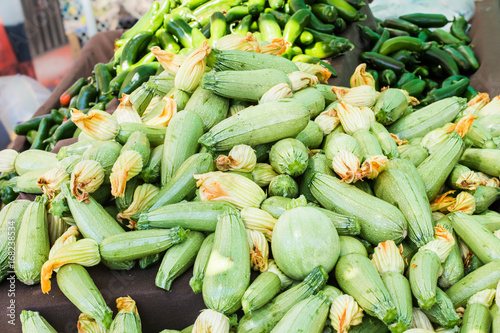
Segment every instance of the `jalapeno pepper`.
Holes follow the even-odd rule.
[[[66,116],[66,113],[67,109],[63,108],[59,109],[52,109],[50,113],[52,117],[53,122],[56,124],[61,124]]]
[[[333,24],[337,18],[338,17],[338,13],[335,7],[331,5],[327,4],[319,3],[317,3],[312,5],[311,9],[314,15],[315,15],[323,22]]]
[[[264,13],[265,14],[261,14],[258,20],[258,25],[259,29],[262,34],[264,40],[270,41],[276,38],[281,38],[282,34],[281,33],[281,29],[279,25],[276,21],[273,15]]]
[[[392,18],[388,18],[381,23],[382,26],[388,28],[392,28],[408,32],[411,35],[416,35],[419,33],[420,29],[418,26],[408,21],[401,19]]]
[[[456,63],[460,71],[461,72],[465,73],[470,71],[471,67],[471,66],[465,57],[455,48],[450,45],[445,45],[442,49],[452,57]]]
[[[442,44],[448,45],[451,44],[460,44],[464,42],[454,36],[448,32],[443,30],[444,29],[435,29],[437,30],[433,31],[430,38]]]
[[[405,20],[423,28],[439,28],[445,26],[449,22],[445,15],[438,14],[414,13],[413,14],[403,15],[398,18]]]
[[[314,41],[314,37],[311,33],[307,31],[303,31],[300,36],[299,39],[300,43],[304,45],[309,45],[313,43]]]
[[[373,47],[371,51],[372,52],[374,52],[379,53],[381,46],[388,40],[390,35],[388,31],[385,29],[384,28],[381,32],[380,37],[376,43]]]
[[[426,67],[422,66],[417,66],[413,71],[413,73],[417,76],[424,78],[429,76],[429,71]]]
[[[270,8],[274,10],[281,9],[285,6],[285,1],[283,0],[269,0],[268,3]]]
[[[197,16],[197,21],[200,24],[195,26],[191,25],[192,29],[194,27],[200,27],[206,24],[210,23],[210,19],[213,13],[217,12],[218,11],[223,12],[227,12],[231,7],[228,3],[223,3],[219,5],[210,9],[210,10],[206,12],[201,15]]]
[[[121,86],[120,91],[118,96],[122,96],[122,94],[129,94],[139,87],[140,85],[148,80],[150,76],[155,74],[160,65],[157,61],[152,63],[145,64],[132,69],[127,75],[124,80]]]
[[[287,41],[293,44],[300,35],[306,26],[307,26],[311,19],[311,12],[307,9],[300,9],[293,14],[285,25],[283,33],[283,38]]]
[[[424,80],[426,83],[427,89],[430,90],[436,89],[439,88],[439,84],[435,81],[428,78],[424,78]]]
[[[385,87],[385,86],[394,87],[397,81],[397,77],[394,71],[390,70],[391,69],[386,69],[381,72],[379,77],[381,85]]]
[[[227,11],[232,7],[239,4],[237,1],[233,0],[212,0],[207,2],[193,10],[193,14],[199,19],[199,17],[207,13],[212,12],[213,14],[214,9],[221,6],[225,6],[230,7],[225,11]]]
[[[266,0],[249,0],[248,3],[248,8],[249,14],[254,15],[252,16],[257,16],[264,11],[266,3]]]
[[[329,4],[335,7],[337,11],[339,16],[344,20],[350,23],[354,22],[359,20],[360,16],[358,11],[357,11],[355,7],[351,6],[349,3],[344,0],[322,0],[319,2]]]
[[[346,2],[352,6],[357,9],[361,9],[366,3],[362,0],[345,0]]]
[[[367,69],[366,72],[370,74],[371,74],[374,79],[375,83],[375,88],[377,91],[380,90],[380,86],[379,81],[380,81],[378,72],[375,70],[371,69]]]
[[[192,29],[179,15],[173,14],[169,14],[165,16],[164,25],[168,32],[177,38],[184,48],[193,49],[192,40],[192,34],[191,36]]]
[[[377,43],[378,39],[379,41],[381,37],[382,36],[371,29],[367,26],[358,24],[358,28],[359,28],[361,32],[363,37],[367,40],[373,43]]]
[[[72,137],[77,128],[77,127],[73,122],[71,119],[68,119],[62,123],[56,130],[53,135],[44,141],[44,143],[48,144],[52,143],[54,144],[61,140],[65,139],[70,138]]]
[[[145,25],[141,30],[152,33],[153,35],[162,25],[164,20],[164,16],[169,13],[171,5],[170,1],[166,0],[164,0],[161,4],[157,11],[155,11],[153,15],[150,18]]]
[[[191,9],[192,10],[199,7],[204,4],[208,2],[208,0],[183,0],[182,3],[182,5],[184,5]],[[164,0],[167,1],[169,0]]]
[[[319,20],[310,10],[310,17],[311,15],[308,25],[309,28],[325,33],[330,33],[330,34],[334,31],[335,27],[334,25],[329,24],[325,24]],[[305,4],[304,0],[290,0],[289,2],[290,8],[293,13],[295,13],[300,10],[304,9],[309,10],[308,6]]]
[[[105,64],[99,63],[95,65],[94,70],[94,74],[96,85],[97,90],[100,96],[106,95],[106,94],[109,90],[110,87],[110,83],[112,79],[112,75],[108,69]]]
[[[427,105],[435,102],[442,99],[454,96],[460,96],[465,93],[470,82],[468,78],[464,77],[456,82],[448,86],[430,91],[424,99],[420,101],[422,105]]]
[[[14,127],[14,133],[18,135],[26,135],[29,131],[34,130],[36,130],[39,126],[42,120],[42,119],[47,118],[51,119],[52,118],[51,114],[45,114],[47,115],[37,116],[39,117],[34,117],[22,123],[18,124]]]
[[[410,72],[404,72],[400,77],[396,85],[399,89],[400,88],[406,83],[417,78],[416,75]]]
[[[136,62],[139,55],[146,47],[151,40],[154,34],[148,31],[144,31],[139,33],[129,40],[125,46],[120,60],[120,64],[117,68],[117,72],[118,74],[125,70],[126,70]]]
[[[444,51],[432,45],[431,47],[424,51],[422,57],[427,60],[436,65],[438,65],[449,75],[458,75],[459,73],[458,67],[456,63],[450,55]]]
[[[338,37],[328,43],[324,42],[317,42],[312,45],[308,46],[305,50],[305,55],[313,56],[319,58],[326,58],[330,57],[337,56],[351,50],[354,46],[350,43],[348,39]]]
[[[243,18],[234,30],[233,32],[236,34],[239,34],[243,36],[246,36],[248,32],[253,21],[252,22],[253,18],[252,15],[249,14]]]
[[[405,67],[403,63],[392,58],[388,56],[382,55],[378,53],[372,52],[363,52],[360,56],[361,61],[366,63],[372,67],[378,70],[391,69],[397,74],[401,72]]]
[[[345,20],[339,17],[335,20],[334,24],[335,28],[334,32],[338,34],[343,32],[346,30],[347,26],[347,24]]]
[[[34,140],[37,135],[37,130],[30,130],[26,135],[26,139],[30,145],[32,144]]]
[[[70,102],[73,97],[78,95],[82,87],[83,88],[87,83],[87,82],[85,78],[80,78],[63,93],[60,97],[60,102],[62,106],[68,106]]]
[[[155,34],[162,49],[168,51],[172,53],[178,53],[181,47],[179,45],[175,40],[171,34],[167,32],[164,28],[160,28]]]
[[[227,23],[231,23],[240,20],[244,17],[249,14],[248,7],[246,6],[236,6],[227,11],[225,18]]]
[[[75,108],[79,110],[83,110],[87,108],[88,108],[89,104],[95,102],[97,98],[98,93],[96,87],[92,84],[88,84],[82,88],[79,94],[77,99]]]
[[[464,78],[466,78],[466,76],[460,75],[454,75],[449,77],[444,80],[443,80],[441,88],[447,87],[463,79]]]
[[[425,28],[418,33],[417,39],[418,38],[424,42],[426,42],[430,38],[432,33],[429,29]]]
[[[475,89],[469,85],[467,88],[466,92],[464,93],[464,97],[469,101],[477,95],[478,95],[479,92]]]
[[[450,29],[451,34],[460,40],[465,43],[470,43],[471,39],[467,36],[466,29],[467,31],[468,24],[464,17],[461,15],[459,16],[454,18],[453,22]]]
[[[411,58],[412,52],[407,50],[400,50],[391,55],[391,59],[392,58],[405,64],[409,62],[410,58]]]
[[[114,95],[118,94],[118,93],[123,82],[127,76],[130,71],[131,70],[126,70],[119,74],[110,81],[109,91],[106,93],[114,94]]]
[[[426,83],[424,80],[416,78],[416,79],[411,80],[402,85],[401,88],[402,90],[406,90],[410,96],[419,97],[421,96],[426,87]]]
[[[327,43],[332,41],[336,38],[338,38],[336,36],[329,34],[322,33],[317,31],[313,29],[308,28],[304,28],[304,31],[306,31],[312,34],[314,39],[314,41],[319,42],[327,42]]]
[[[471,69],[475,72],[479,67],[480,65],[474,53],[470,47],[471,46],[463,45],[458,45],[457,49],[464,57],[470,65]]]
[[[34,140],[30,148],[31,149],[38,149],[43,150],[47,144],[43,142],[48,138],[50,129],[53,123],[52,122],[51,118],[45,118],[43,119],[42,119],[38,128],[37,135]]]
[[[133,27],[123,33],[121,37],[121,40],[127,40],[131,38],[144,29],[144,26],[149,23],[150,20],[160,7],[159,3],[155,0],[151,5],[147,12],[135,23]]]
[[[407,32],[402,30],[391,28],[386,27],[385,29],[390,32],[390,37],[408,37],[411,35]]]
[[[15,200],[18,196],[18,192],[17,194],[10,186],[5,185],[1,184],[3,185],[0,185],[0,199],[2,203],[2,204],[6,205],[10,203]]]
[[[196,16],[194,16],[191,10],[187,7],[178,7],[169,12],[172,14],[177,14],[187,22],[191,22],[190,23],[197,20]]]

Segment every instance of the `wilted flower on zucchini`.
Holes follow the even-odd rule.
[[[428,318],[425,314],[420,308],[414,307],[412,313],[412,321],[411,328],[414,329],[418,329],[429,330],[431,333],[434,329],[432,325],[432,324]]]
[[[451,213],[460,211],[466,214],[471,215],[474,213],[476,206],[476,201],[473,195],[467,192],[462,192],[457,195],[457,196],[454,203],[447,208],[450,213],[451,211]]]
[[[375,88],[375,80],[371,74],[367,72],[366,71],[366,65],[367,64],[363,63],[356,67],[355,71],[351,77],[350,80],[350,84],[351,88],[366,85],[370,86],[374,88]]]
[[[150,49],[164,69],[167,72],[175,76],[178,72],[180,67],[187,57],[184,55],[173,54],[167,51],[163,50],[159,46],[155,46]]]
[[[301,72],[304,72],[309,74],[314,75],[318,78],[318,80],[324,83],[327,83],[332,74],[328,69],[324,67],[319,64],[312,64],[300,62],[295,62],[295,63]]]
[[[116,304],[118,313],[111,325],[110,331],[115,332],[127,332],[130,330],[137,332],[141,331],[141,322],[137,308],[136,303],[130,296],[125,297],[121,297],[116,299]]]
[[[374,87],[367,85],[363,85],[347,89],[340,87],[332,87],[332,91],[337,95],[337,99],[344,102],[348,103],[354,106],[361,107],[372,107],[376,102],[378,95]]]
[[[253,181],[241,175],[217,171],[203,174],[194,175],[194,178],[198,180],[197,185],[199,188],[200,197],[202,201],[212,201],[210,200],[225,202],[235,205],[238,209],[242,209],[246,207],[259,207],[261,203],[266,197],[266,195],[262,189]]]
[[[260,50],[260,53],[272,55],[280,55],[284,53],[290,46],[291,48],[291,43],[287,42],[285,39],[281,38],[277,38],[272,40],[271,41],[271,42],[266,45],[262,46],[259,46]]]
[[[158,95],[157,95],[153,97],[144,111],[142,115],[142,116],[141,120],[145,118],[145,116],[149,114],[162,100],[162,97]]]
[[[229,116],[233,116],[239,112],[247,108],[243,105],[239,104],[234,104],[229,107]]]
[[[272,166],[266,163],[256,163],[255,167],[252,172],[252,177],[255,183],[258,185],[262,187],[268,186],[271,181],[277,174],[274,170]]]
[[[256,154],[252,147],[247,145],[242,144],[233,147],[229,152],[228,156],[223,155],[219,155],[215,162],[218,170],[225,171],[232,170],[244,172],[251,172],[255,167],[257,160]]]
[[[130,101],[130,95],[122,94],[122,98],[120,99],[120,103],[116,110],[114,111],[113,116],[116,120],[119,125],[126,122],[133,123],[142,123],[141,119],[139,115],[132,105]]]
[[[500,114],[500,95],[494,97],[491,101],[479,110],[477,115],[481,117],[486,117],[490,115],[499,114]]]
[[[377,247],[374,249],[374,253],[372,258],[372,262],[375,267],[381,276],[382,274],[389,272],[394,272],[398,273],[403,274],[404,268],[404,262],[400,250],[397,246],[394,241],[388,239],[388,241],[379,243]]]
[[[292,91],[295,92],[309,86],[316,86],[318,83],[318,78],[314,75],[299,71],[296,71],[289,74],[288,73],[288,78],[290,79]]]
[[[61,183],[69,181],[70,177],[68,173],[64,169],[56,168],[52,168],[46,172],[41,176],[37,180],[37,186],[42,189],[43,193],[47,195],[48,199],[51,200],[60,192],[61,188]]]
[[[480,93],[477,95],[468,102],[467,108],[461,113],[465,116],[466,115],[472,114],[477,115],[481,109],[485,106],[490,102],[490,98],[488,93]]]
[[[77,325],[78,333],[106,333],[109,331],[95,321],[95,319],[82,313],[81,313],[78,320]]]
[[[473,304],[481,304],[488,308],[491,306],[495,297],[496,291],[495,289],[486,289],[479,292],[478,292],[472,296],[470,298],[468,301],[468,305]]]
[[[119,124],[115,118],[107,112],[98,110],[91,110],[86,114],[81,111],[72,108],[71,115],[71,119],[75,124],[79,128],[86,134],[97,140],[105,141],[114,139],[118,133],[119,129]]]
[[[340,119],[338,116],[337,112],[333,106],[326,110],[316,117],[314,121],[318,124],[323,133],[324,137],[325,136],[331,133],[340,123]]]
[[[474,254],[464,242],[460,239],[458,239],[458,245],[462,259],[465,268],[469,267],[472,259],[475,255]]]
[[[281,284],[281,289],[283,290],[285,289],[292,284],[294,280],[290,278],[281,271],[278,267],[273,259],[268,260],[268,267],[267,271],[276,274],[280,280]]]
[[[118,158],[113,165],[112,172],[110,176],[111,188],[111,194],[115,197],[123,197],[125,190],[127,181],[139,174],[143,167],[142,156],[136,151],[131,150],[122,152]]]
[[[361,174],[363,178],[365,177],[369,179],[373,179],[377,178],[380,173],[386,168],[388,161],[387,157],[384,155],[378,155],[376,156],[371,156],[366,159],[361,168]]]
[[[398,135],[391,133],[390,134],[391,136],[395,142],[397,146],[400,146],[408,143],[408,140],[404,139],[400,139]]]
[[[260,50],[258,42],[251,32],[248,32],[246,36],[242,36],[238,34],[228,34],[221,38],[215,43],[214,48],[221,50],[236,50],[250,52],[260,52]]]
[[[410,105],[415,106],[419,104],[421,104],[420,103],[417,98],[414,97],[409,95],[408,91],[401,89],[397,89],[400,91],[404,94],[407,100],[407,103]]]
[[[460,119],[456,124],[452,124],[448,126],[447,125],[445,129],[448,133],[454,131],[455,131],[459,134],[462,139],[472,126],[473,122],[473,121],[478,117],[473,114],[470,114]]]
[[[15,171],[15,161],[19,153],[13,149],[4,149],[0,151],[0,172],[5,173],[10,173]]]
[[[275,101],[278,101],[285,98],[291,98],[293,95],[292,91],[290,87],[287,83],[281,83],[272,87],[265,93],[264,94],[259,101],[259,104],[262,104]]]
[[[71,226],[59,237],[56,240],[52,246],[49,253],[49,259],[52,259],[55,254],[61,247],[70,243],[75,243],[78,239],[79,231],[77,227],[75,226]]]
[[[451,233],[438,224],[435,228],[436,232],[435,233],[435,239],[420,248],[418,251],[429,250],[437,254],[437,255],[443,263],[447,258],[455,242],[453,237]]]
[[[210,47],[206,41],[202,46],[190,53],[180,67],[178,72],[175,77],[175,87],[186,92],[193,92],[198,86],[202,76],[205,71],[205,60],[206,56],[210,53]]]
[[[53,270],[66,264],[73,263],[88,267],[97,265],[100,261],[99,245],[95,240],[88,238],[72,243],[66,244],[58,249],[49,260],[44,263],[41,274],[41,281],[42,293],[48,293],[51,289],[51,285],[50,280]]]
[[[172,117],[177,113],[177,105],[175,101],[171,98],[166,96],[154,107],[156,108],[160,107],[162,108],[159,114],[152,118],[144,121],[144,125],[157,126],[167,126]]]
[[[449,191],[442,194],[436,198],[430,203],[431,211],[440,211],[444,213],[448,212],[447,208],[454,204],[455,200],[456,199],[448,195],[455,193],[454,189]]]
[[[271,241],[272,237],[272,233],[275,225],[277,221],[272,215],[265,211],[261,209],[253,207],[247,207],[241,210],[241,217],[246,229],[248,229],[262,232],[265,236],[268,241]]]
[[[362,175],[360,169],[360,162],[357,156],[351,152],[343,150],[336,154],[332,160],[332,167],[335,172],[341,177],[341,181],[345,181],[347,183],[353,183],[361,179]]]
[[[481,185],[495,187],[500,187],[500,183],[499,179],[495,177],[491,177],[481,172],[477,172],[476,174],[479,178],[481,183],[479,184]]]
[[[334,328],[338,333],[348,333],[350,326],[355,326],[361,324],[364,315],[362,309],[354,299],[352,296],[346,294],[338,296],[334,299],[331,305],[329,317]]]
[[[80,202],[88,202],[89,194],[94,192],[100,187],[104,180],[104,170],[100,163],[96,161],[92,160],[83,160],[76,164],[71,175],[70,188],[71,191],[75,197]]]
[[[267,240],[265,236],[262,232],[249,229],[246,229],[247,233],[247,237],[250,250],[250,257],[251,265],[253,269],[262,272],[266,271],[268,267],[269,253],[269,245]]]
[[[124,219],[130,220],[131,216],[141,211],[150,206],[152,201],[159,191],[158,187],[151,184],[145,183],[147,184],[140,185],[135,189],[132,203],[128,207],[128,208],[118,214],[117,218],[120,222]]]
[[[357,107],[343,101],[335,105],[335,109],[339,118],[343,128],[347,134],[352,135],[356,131],[362,129],[369,130],[371,123],[371,117],[364,111]]]
[[[192,331],[192,333],[210,333],[214,332],[221,333],[229,333],[230,326],[229,319],[222,313],[215,310],[210,309],[202,310],[202,311],[195,321]]]
[[[436,151],[448,140],[449,136],[449,132],[442,128],[439,128],[434,130],[427,133],[423,138],[420,143],[420,145],[428,150],[429,154],[433,154]]]

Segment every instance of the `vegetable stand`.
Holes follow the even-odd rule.
[[[137,268],[127,271],[112,271],[102,265],[87,269],[103,295],[109,307],[115,309],[114,300],[118,297],[129,295],[136,300],[142,320],[144,332],[158,332],[164,328],[181,329],[193,323],[198,315],[198,311],[205,308],[201,294],[194,294],[188,284],[191,275],[191,270],[185,273],[173,283],[172,291],[164,291],[154,286],[154,281],[159,265],[157,264],[144,270]],[[8,309],[9,303],[15,300],[16,316],[23,309],[38,311],[60,332],[76,332],[76,321],[79,311],[60,292],[55,281],[49,295],[43,295],[38,285],[28,287],[16,280],[15,285],[15,297],[1,297],[0,302],[1,309]],[[479,71],[471,77],[471,84],[480,91],[488,92],[492,95],[498,93],[498,85],[495,64],[495,53],[488,49],[500,44],[492,42],[499,38],[494,31],[500,31],[500,26],[493,27],[496,21],[489,19],[495,13],[500,14],[498,4],[491,1],[477,3],[477,9],[470,35],[482,65]],[[112,41],[121,35],[121,32],[110,32],[105,34],[100,34],[87,44],[73,71],[64,79],[44,106],[38,110],[36,115],[47,114],[52,108],[57,106],[57,100],[62,92],[79,77],[89,76],[96,62],[106,62],[112,53]],[[362,50],[367,47],[366,42],[357,33],[357,25],[353,24],[342,35],[348,38],[355,45],[355,49],[345,56],[334,59],[330,62],[337,71],[338,77],[330,80],[329,84],[340,86],[348,86],[350,76],[359,62],[358,57]],[[18,137],[12,147],[20,152],[27,148],[23,137]],[[369,18],[362,24],[375,28],[375,22],[369,13],[368,7],[363,7]],[[12,331],[10,326],[2,325],[4,332],[20,332],[20,322],[16,317],[16,326]],[[4,282],[0,286],[0,294],[9,295],[10,283]],[[59,143],[59,146],[69,144],[71,140]],[[117,108],[115,102],[108,109]],[[7,316],[8,312],[2,316],[2,323]]]

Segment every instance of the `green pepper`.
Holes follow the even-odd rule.
[[[196,48],[200,47],[204,44],[207,39],[203,34],[198,28],[193,28],[192,31],[193,43],[193,47]]]
[[[463,45],[458,45],[457,49],[464,57],[468,62],[469,63],[472,70],[475,71],[480,67],[479,63],[474,53],[470,47],[471,46]]]
[[[171,34],[176,37],[179,42],[181,43],[184,48],[193,49],[192,40],[192,29],[179,15],[173,14],[169,14],[165,16],[164,24],[167,31]]]
[[[408,37],[411,35],[407,32],[402,30],[391,28],[386,27],[385,29],[390,32],[390,37]]]
[[[207,0],[183,0],[182,3],[183,6],[187,6],[188,8],[192,10],[198,7],[199,7],[209,1]],[[164,0],[167,1],[169,0]]]
[[[333,40],[329,42],[317,42],[309,46],[305,50],[305,54],[311,56],[319,58],[325,58],[337,56],[349,51],[354,47],[349,41],[348,39],[338,37]]]
[[[465,57],[455,48],[450,45],[445,45],[442,49],[451,56],[456,63],[460,71],[461,72],[465,73],[470,71],[471,67],[471,66]]]
[[[99,94],[99,98],[102,96],[106,95],[110,87],[110,83],[113,77],[107,68],[105,64],[101,63],[99,63],[95,65],[94,70],[94,74],[97,91]]]
[[[78,95],[82,87],[83,88],[87,83],[87,82],[85,78],[81,78],[74,82],[62,95],[61,93],[60,99],[59,99],[62,106],[68,106],[70,102],[73,97]]]
[[[139,33],[129,40],[125,46],[122,55],[120,59],[120,64],[117,68],[117,72],[118,74],[127,69],[136,62],[139,55],[146,47],[151,40],[154,34],[148,31],[144,31]]]
[[[298,54],[293,57],[292,61],[295,62],[300,62],[312,64],[318,64],[324,67],[329,70],[332,74],[333,78],[334,77],[338,76],[334,68],[329,64],[323,61],[319,58],[302,54]]]
[[[314,41],[314,37],[311,33],[307,31],[303,31],[300,36],[299,39],[301,44],[305,45],[309,45],[313,43]]]
[[[166,31],[166,29],[162,28],[158,30],[155,34],[162,49],[172,53],[178,53],[181,47],[179,45],[175,40],[171,34]]]
[[[463,96],[469,101],[473,98],[479,94],[479,92],[475,89],[469,85],[467,88],[467,89]]]
[[[365,62],[372,67],[378,70],[391,69],[398,75],[405,67],[403,63],[392,58],[388,56],[382,55],[378,53],[372,52],[363,52],[360,56],[361,61]]]
[[[322,33],[312,29],[306,27],[304,30],[312,34],[315,42],[330,42],[336,39],[337,38],[335,35]]]
[[[10,203],[15,200],[18,196],[18,193],[17,193],[13,190],[11,186],[8,186],[8,182],[6,180],[1,182],[0,183],[0,198],[2,205],[6,205]]]
[[[293,14],[285,25],[283,33],[283,38],[287,41],[293,44],[300,35],[304,29],[309,23],[311,19],[311,12],[307,9],[300,9]]]
[[[408,21],[402,19],[392,18],[388,18],[381,23],[382,26],[388,28],[392,28],[408,32],[411,35],[416,35],[418,34],[420,30],[419,26],[416,25]]]
[[[430,90],[436,89],[439,88],[439,84],[435,81],[428,78],[424,78],[424,80],[426,83],[427,89]]]
[[[371,74],[374,79],[375,83],[375,88],[378,92],[380,90],[379,83],[379,75],[377,71],[372,69],[367,69],[366,72],[370,74]]]
[[[92,84],[88,84],[81,89],[77,99],[75,108],[79,110],[83,110],[87,108],[88,108],[89,104],[95,102],[97,98],[98,93],[96,87]]]
[[[268,3],[270,8],[274,10],[282,9],[285,5],[285,1],[283,0],[269,0]]]
[[[155,0],[151,5],[147,12],[135,23],[133,27],[123,33],[120,39],[122,41],[126,41],[131,38],[144,29],[144,26],[150,22],[151,17],[157,12],[160,7],[159,3]]]
[[[441,66],[433,64],[432,63],[429,67],[430,74],[435,77],[438,78],[443,78],[447,76],[447,74]]]
[[[395,85],[397,81],[397,77],[394,71],[390,69],[386,69],[381,72],[379,76],[380,80],[380,82],[384,87],[388,86],[391,87],[395,86]]]
[[[68,119],[60,125],[59,126],[56,130],[53,135],[44,141],[44,143],[50,144],[51,143],[55,144],[59,141],[64,139],[71,138],[75,132],[77,128],[77,127],[73,122],[71,119]]]
[[[224,6],[230,7],[225,11],[227,12],[230,8],[240,4],[241,2],[238,0],[211,0],[193,10],[193,14],[197,17],[199,18],[201,16],[205,14],[210,13],[209,16],[215,11],[213,10],[219,7]]]
[[[423,59],[427,60],[432,63],[439,66],[449,75],[458,75],[459,73],[458,67],[456,63],[451,56],[444,51],[432,45],[431,47],[424,51],[422,55]]]
[[[100,102],[98,103],[97,103],[89,109],[89,111],[93,110],[97,110],[104,111],[106,110],[106,102]]]
[[[361,32],[363,37],[365,37],[365,39],[373,43],[377,43],[378,39],[379,41],[381,37],[382,36],[371,29],[367,26],[358,24],[358,28],[359,28]]]
[[[47,118],[51,119],[52,118],[51,114],[45,114],[47,115],[37,116],[39,117],[34,117],[22,123],[18,124],[14,127],[14,133],[18,135],[25,135],[31,130],[36,130],[39,126],[42,120],[42,119]]]
[[[243,36],[246,36],[249,30],[252,23],[253,18],[252,15],[249,14],[243,18],[234,30],[233,32],[236,34],[239,34]]]
[[[420,101],[423,106],[433,103],[442,99],[454,96],[460,96],[465,93],[470,82],[468,78],[464,77],[456,82],[448,86],[430,91],[424,99]]]
[[[276,21],[273,15],[268,13],[264,13],[259,16],[258,22],[258,27],[262,35],[264,40],[269,41],[277,38],[281,38],[281,29],[279,25]]]
[[[78,99],[78,95],[76,95],[72,97],[68,107],[69,109],[76,108],[77,103]]]
[[[52,117],[53,122],[57,124],[61,124],[62,123],[65,116],[64,109],[61,113],[59,109],[52,109],[50,113],[50,114]]]
[[[345,0],[346,2],[352,6],[357,9],[361,9],[366,3],[362,0]]]
[[[34,140],[30,148],[31,149],[36,149],[43,150],[47,144],[43,142],[48,138],[50,129],[53,123],[51,118],[46,118],[42,119],[38,128],[37,135]]]
[[[251,14],[253,16],[257,16],[264,11],[266,4],[266,0],[249,0],[248,3],[248,8],[249,14]]]
[[[410,72],[405,72],[400,76],[398,81],[396,85],[398,87],[396,88],[401,88],[404,84],[409,82],[417,78],[416,75]]]
[[[187,7],[177,7],[170,12],[170,14],[177,14],[187,22],[193,22],[197,24],[199,24],[196,22],[197,18],[197,17],[193,15],[192,11]]]
[[[439,28],[445,26],[449,22],[445,15],[439,14],[416,13],[405,15],[399,17],[399,18],[405,20],[423,28]]]
[[[341,18],[347,22],[351,23],[359,20],[360,17],[358,12],[355,7],[351,6],[349,3],[344,0],[321,0],[318,2],[322,3],[325,3],[331,5],[335,7],[340,17]]]
[[[443,80],[441,88],[447,87],[467,77],[462,75],[452,75],[454,76],[450,76],[444,80]]]
[[[37,130],[31,130],[26,134],[26,138],[28,142],[28,143],[32,144],[34,140],[37,135]]]
[[[432,33],[429,29],[425,28],[418,33],[417,39],[418,38],[424,42],[425,42],[430,38]]]
[[[225,16],[220,12],[216,12],[212,14],[210,21],[210,39],[213,44],[215,42],[224,36],[226,35],[226,29],[227,25]]]
[[[410,96],[419,97],[421,96],[426,87],[426,83],[424,80],[416,78],[416,79],[411,80],[402,85],[400,89],[405,90],[407,91]]]
[[[417,76],[421,77],[421,78],[430,76],[429,75],[429,71],[426,67],[422,66],[417,66],[413,71],[413,73]]]
[[[59,126],[61,124],[55,124],[51,126],[48,134],[49,137],[53,135]]]
[[[128,70],[124,71],[119,74],[110,81],[109,91],[106,93],[114,94],[118,94],[118,93],[120,90],[120,88],[124,81],[130,71],[131,70]],[[120,98],[122,97],[120,96],[119,96]]]
[[[464,17],[461,15],[459,16],[454,18],[453,22],[450,29],[451,34],[457,38],[465,43],[470,43],[471,39],[467,36],[466,29],[467,31],[468,24]]]
[[[347,28],[347,24],[345,20],[339,17],[335,20],[334,24],[335,28],[334,33],[340,34],[340,33],[344,32]]]
[[[250,27],[250,31],[253,32],[260,32],[258,31],[259,29],[258,22],[254,20],[253,20],[251,25]]]
[[[242,19],[244,17],[249,14],[248,7],[246,6],[236,6],[227,11],[225,18],[227,23],[229,23],[229,24]]]
[[[143,83],[147,81],[151,75],[154,75],[158,69],[160,65],[157,61],[152,63],[144,64],[135,68],[129,71],[122,84],[120,88],[120,91],[118,96],[122,96],[122,94],[129,94],[139,87]]]
[[[317,17],[323,22],[333,24],[335,21],[338,16],[338,13],[335,7],[331,5],[327,4],[320,3],[316,3],[311,6],[312,13]]]
[[[448,32],[443,30],[444,29],[437,29],[431,33],[431,39],[436,41],[442,44],[448,45],[451,44],[459,44],[463,43],[462,41],[454,36]]]
[[[169,13],[171,5],[170,1],[164,0],[161,4],[157,11],[155,12],[154,13],[145,25],[143,29],[143,31],[149,32],[153,35],[162,25],[164,20],[164,16]]]
[[[391,55],[391,59],[392,58],[405,64],[408,63],[411,58],[412,52],[407,50],[400,50]]]
[[[374,52],[379,53],[381,46],[388,40],[390,35],[388,31],[385,29],[381,32],[380,38],[373,47],[371,51],[372,52]]]

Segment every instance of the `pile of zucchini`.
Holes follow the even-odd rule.
[[[499,196],[500,156],[500,100],[481,93],[468,100],[452,96],[422,107],[404,90],[390,88],[378,93],[373,76],[361,64],[351,78],[351,88],[320,84],[327,74],[322,66],[293,61],[278,56],[249,51],[216,49],[205,43],[188,54],[161,60],[162,70],[122,98],[113,115],[99,110],[71,110],[70,118],[81,131],[76,143],[62,148],[58,154],[35,149],[19,153],[8,149],[0,152],[0,167],[13,191],[40,195],[33,201],[15,200],[0,210],[1,278],[13,267],[18,279],[27,285],[41,284],[42,291],[49,294],[54,273],[60,290],[82,312],[78,327],[92,327],[113,332],[141,332],[140,315],[132,298],[117,299],[118,315],[114,317],[85,267],[102,263],[113,270],[127,270],[137,265],[143,269],[157,263],[156,288],[175,289],[175,279],[193,266],[190,286],[196,294],[201,292],[207,308],[185,332],[384,332],[487,332],[500,330],[500,315],[496,304],[492,306],[500,276],[500,214],[489,209]],[[27,331],[55,330],[38,314],[26,311],[21,316]],[[16,256],[10,256],[7,228],[16,230]],[[251,270],[261,273],[252,282]]]
[[[479,68],[479,64],[470,45],[471,39],[467,36],[468,24],[463,16],[456,16],[450,26],[450,32],[443,29],[449,22],[443,14],[432,14],[416,13],[379,21],[378,27],[375,32],[366,26],[359,26],[361,34],[373,45],[371,51],[360,54],[360,60],[367,63],[370,67],[370,72],[376,80],[377,86],[398,88],[406,90],[410,95],[419,99],[423,106],[448,97],[455,96],[470,98],[478,92],[470,86],[468,76],[475,72]]]

